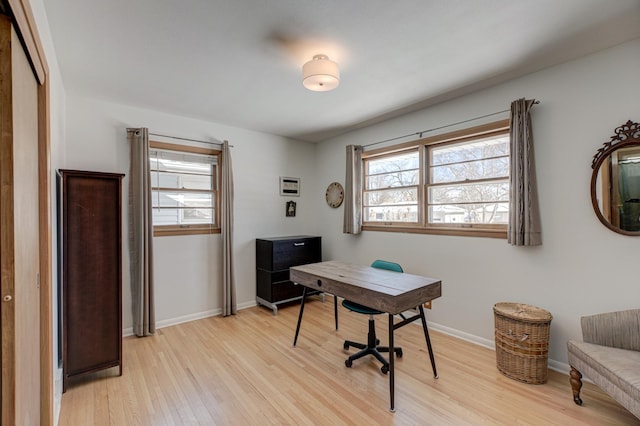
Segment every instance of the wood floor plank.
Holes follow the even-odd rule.
[[[396,361],[396,413],[389,412],[388,376],[381,374],[379,363],[370,357],[355,361],[352,368],[346,368],[344,359],[356,350],[344,351],[342,347],[344,339],[366,341],[367,317],[340,309],[340,330],[334,330],[332,297],[324,303],[316,298],[307,304],[297,347],[291,347],[298,311],[297,306],[283,307],[275,318],[269,309],[258,307],[246,309],[231,317],[213,317],[161,329],[154,336],[145,338],[126,337],[123,344],[123,375],[119,377],[115,369],[73,379],[63,397],[59,425],[345,425],[562,425],[573,424],[596,425],[640,425],[640,421],[592,384],[585,383],[582,393],[583,406],[574,405],[567,375],[550,371],[548,384],[540,385],[524,384],[505,377],[497,370],[494,351],[436,332],[430,332],[440,379],[434,379],[421,327],[413,324],[396,331],[396,344],[403,348],[404,356]],[[377,324],[380,341],[386,342],[386,318],[379,317]]]

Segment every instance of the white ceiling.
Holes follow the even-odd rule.
[[[640,0],[181,0],[44,0],[66,92],[309,141],[318,141],[484,87],[640,37]],[[340,64],[341,85],[332,92],[310,92],[301,85],[301,65],[321,52]]]

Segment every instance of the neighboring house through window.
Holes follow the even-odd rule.
[[[509,214],[509,190],[510,146],[508,120],[501,121],[394,146],[363,152],[364,181],[363,186],[363,229],[408,232],[482,236],[505,238]]]
[[[154,236],[171,235],[209,234],[220,232],[219,219],[219,189],[220,151],[216,150],[151,141],[149,154],[151,178]]]

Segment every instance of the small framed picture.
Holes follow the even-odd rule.
[[[296,215],[296,202],[292,201],[288,201],[287,203],[286,201],[286,217],[295,217]]]
[[[300,178],[290,177],[284,177],[280,176],[280,196],[300,196]]]

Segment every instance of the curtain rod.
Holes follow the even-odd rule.
[[[151,133],[150,131],[149,135],[150,135],[180,140],[209,144],[222,146],[223,144],[224,143],[217,142],[205,141],[187,138],[168,135],[166,135],[155,133]],[[228,146],[233,147],[233,144]]]
[[[510,109],[500,111],[480,116],[465,120],[450,124],[429,129],[400,136],[376,142],[364,145],[362,145],[363,148],[384,143],[393,141],[411,136],[417,136],[422,139],[423,134],[438,130],[473,121],[480,119],[489,117],[495,115],[501,114],[510,111]],[[541,102],[536,100],[532,103],[538,104]]]

